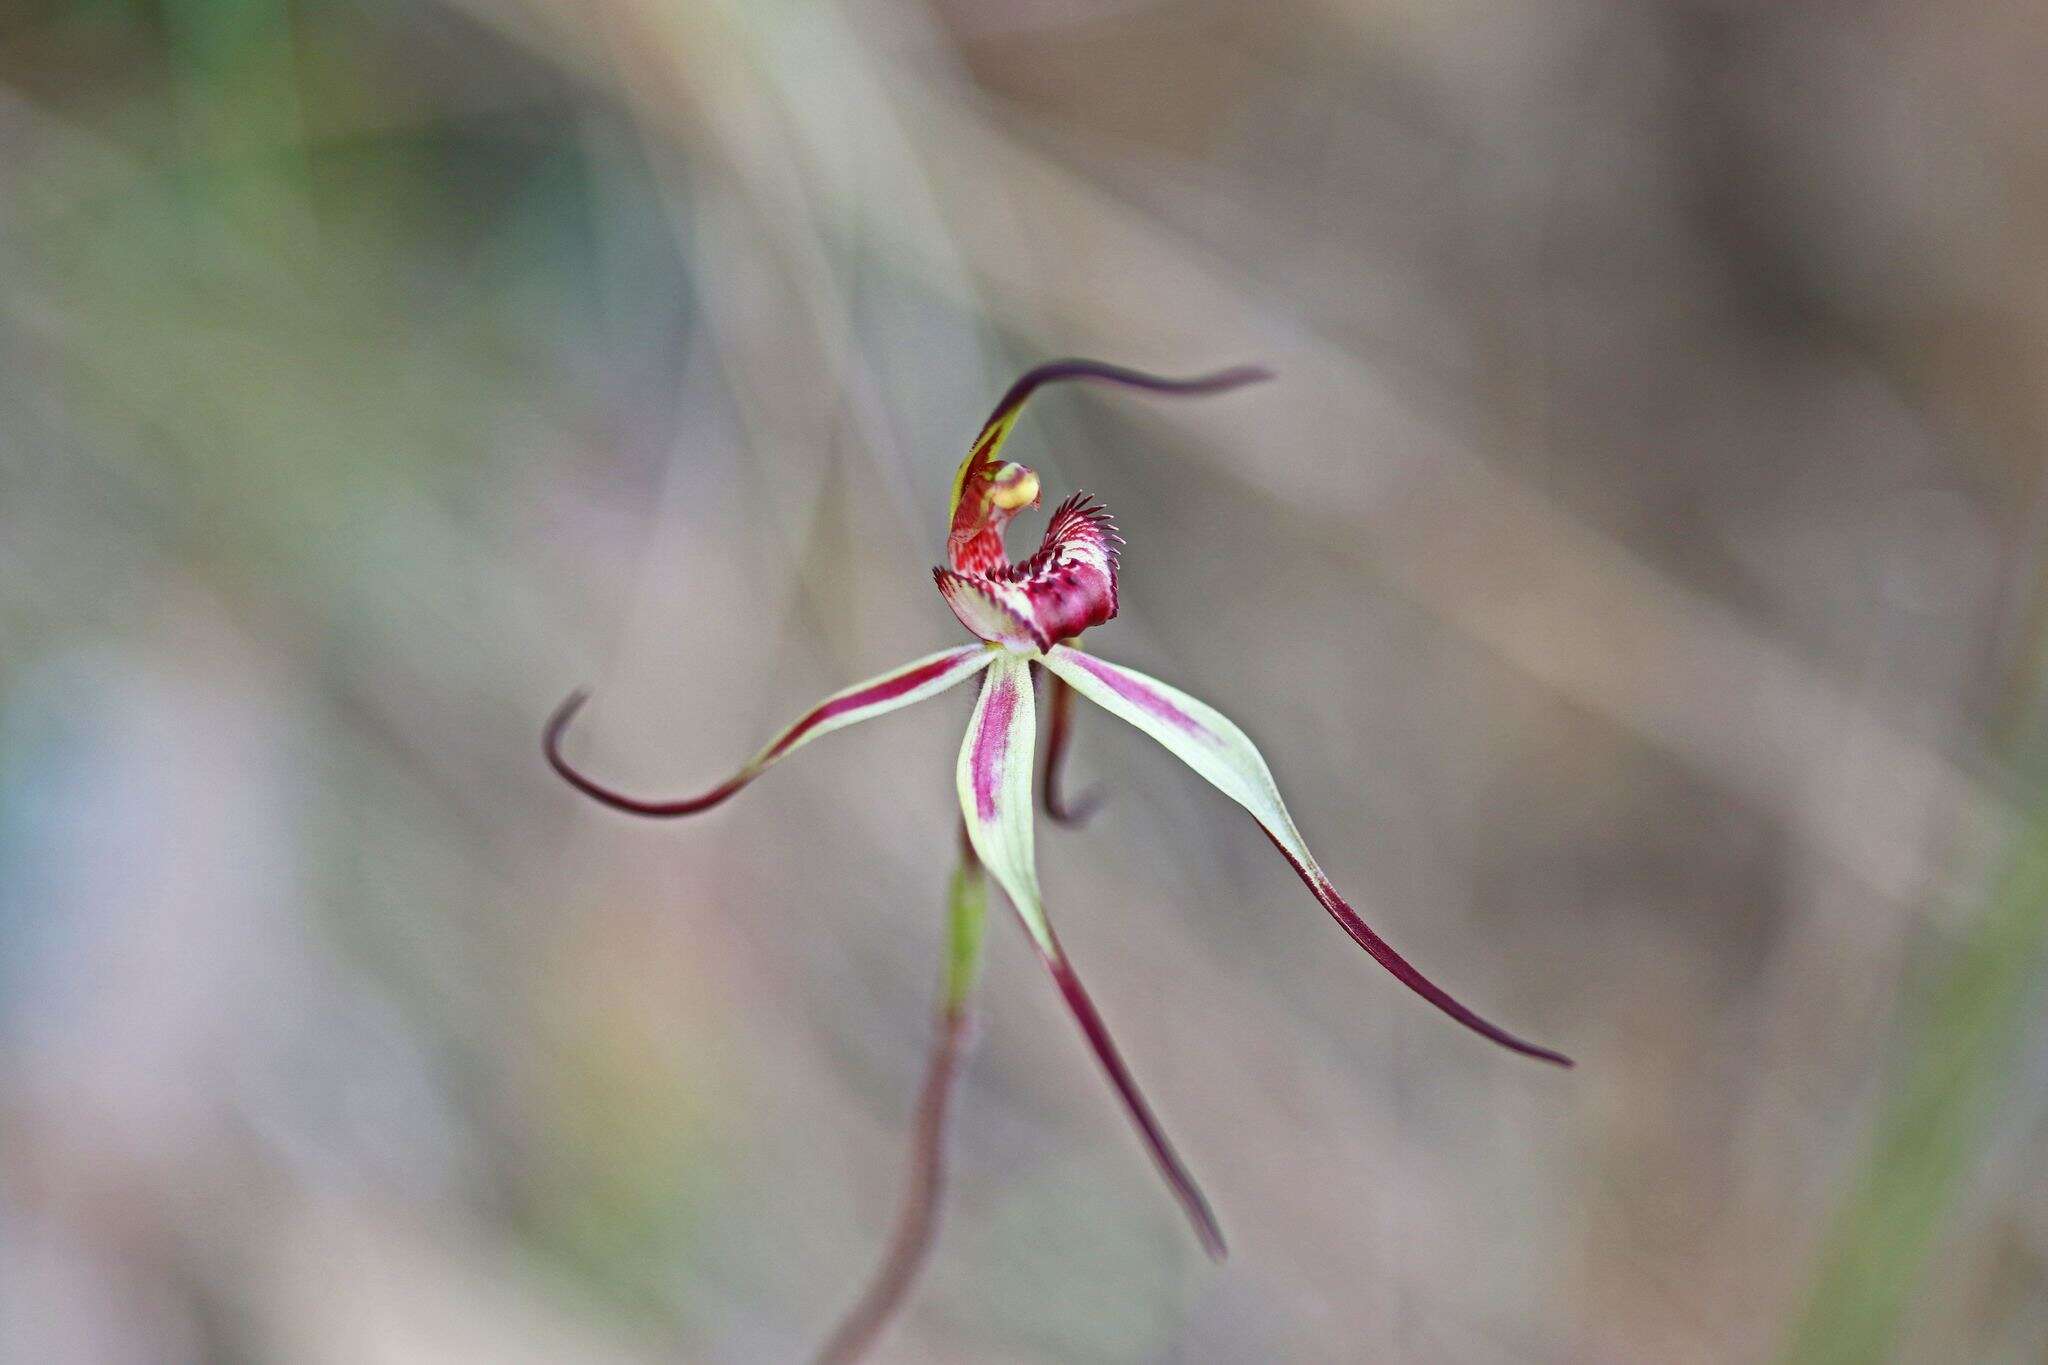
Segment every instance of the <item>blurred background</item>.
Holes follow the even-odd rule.
[[[1325,919],[1249,820],[1138,733],[1084,710],[1071,778],[1109,793],[1090,827],[1039,835],[1054,919],[1233,1240],[1225,1267],[1203,1259],[1013,923],[995,923],[980,1039],[959,1097],[952,1203],[930,1271],[880,1358],[943,1361],[2037,1361],[2048,1357],[2048,734],[2043,734],[2048,405],[2048,23],[2037,6],[1148,0],[14,0],[0,9],[0,1360],[29,1362],[801,1360],[865,1282],[893,1218],[939,964],[964,692],[822,742],[700,821],[645,826],[579,801],[540,762],[541,720],[572,685],[598,689],[572,746],[589,768],[637,791],[701,787],[825,692],[960,638],[932,587],[950,471],[999,391],[1026,364],[1074,352],[1172,373],[1261,360],[1277,383],[1188,404],[1070,387],[1036,399],[1010,449],[1058,495],[1094,491],[1125,528],[1124,615],[1089,644],[1214,702],[1260,741],[1329,872],[1394,944],[1485,1013],[1580,1059],[1564,1074],[1487,1047],[1398,988]]]

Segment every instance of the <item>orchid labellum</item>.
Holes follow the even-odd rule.
[[[564,759],[560,740],[588,694],[572,693],[546,726],[545,753],[556,771],[579,791],[616,809],[652,818],[692,815],[725,801],[782,758],[820,735],[927,700],[974,677],[982,679],[955,771],[963,819],[963,864],[953,887],[952,945],[942,993],[939,1038],[920,1108],[912,1189],[883,1275],[826,1348],[827,1358],[849,1359],[866,1347],[903,1296],[928,1243],[935,1216],[945,1096],[964,1042],[965,1007],[979,964],[983,868],[1005,893],[1151,1155],[1210,1255],[1221,1258],[1225,1245],[1215,1217],[1137,1086],[1055,933],[1043,903],[1035,868],[1032,789],[1037,726],[1033,666],[1048,675],[1048,747],[1042,795],[1049,816],[1066,822],[1087,813],[1060,800],[1057,775],[1070,728],[1070,689],[1152,737],[1255,818],[1314,897],[1360,947],[1404,984],[1462,1025],[1509,1049],[1564,1066],[1570,1059],[1485,1021],[1411,966],[1369,927],[1331,883],[1302,838],[1260,753],[1237,725],[1206,704],[1161,681],[1080,651],[1077,638],[1118,615],[1119,533],[1107,510],[1078,492],[1055,507],[1037,550],[1022,561],[1008,559],[1003,533],[1016,514],[1041,502],[1038,475],[999,456],[1027,398],[1042,385],[1067,379],[1104,382],[1166,395],[1215,394],[1270,377],[1260,368],[1239,368],[1190,379],[1167,379],[1089,360],[1062,360],[1030,370],[1003,396],[954,476],[944,564],[932,570],[941,596],[975,641],[903,665],[825,699],[778,735],[733,775],[699,795],[671,800],[640,800],[594,782]]]

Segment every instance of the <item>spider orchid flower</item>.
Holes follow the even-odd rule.
[[[1046,915],[1035,867],[1032,793],[1037,709],[1032,668],[1049,674],[1049,743],[1042,794],[1049,814],[1064,820],[1086,814],[1058,798],[1058,770],[1069,728],[1067,688],[1148,734],[1255,818],[1315,899],[1358,945],[1406,986],[1462,1025],[1509,1049],[1564,1066],[1570,1059],[1487,1022],[1423,975],[1372,930],[1333,885],[1305,843],[1260,752],[1237,725],[1208,705],[1161,681],[1080,651],[1076,637],[1118,615],[1119,533],[1108,511],[1079,492],[1055,507],[1036,552],[1014,563],[1005,553],[1004,528],[1019,512],[1040,504],[1039,477],[999,454],[1029,395],[1048,382],[1090,380],[1168,395],[1215,394],[1270,377],[1263,369],[1239,368],[1190,379],[1166,379],[1086,359],[1040,365],[1015,382],[996,407],[953,478],[945,564],[932,570],[941,596],[974,640],[904,665],[825,699],[773,739],[733,775],[699,795],[657,802],[624,795],[587,777],[563,758],[560,740],[588,694],[571,694],[546,729],[546,753],[556,772],[582,792],[617,809],[653,818],[690,815],[720,804],[800,746],[837,729],[908,707],[978,676],[982,680],[955,770],[970,867],[985,868],[1004,892],[1159,1169],[1211,1255],[1221,1258],[1225,1245],[1214,1214],[1141,1093]],[[979,943],[963,946],[957,932],[947,997],[957,1012]],[[956,911],[965,894],[956,880]]]

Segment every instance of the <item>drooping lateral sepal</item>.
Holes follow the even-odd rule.
[[[1059,824],[1073,826],[1084,825],[1100,804],[1103,795],[1099,789],[1091,789],[1072,799],[1064,794],[1063,781],[1064,764],[1073,731],[1073,689],[1056,674],[1046,671],[1043,676],[1046,687],[1046,754],[1041,770],[1040,803],[1048,818]]]
[[[1057,646],[1044,656],[1042,664],[1072,685],[1077,692],[1152,736],[1208,781],[1251,813],[1317,900],[1349,935],[1396,978],[1458,1022],[1504,1047],[1567,1067],[1571,1060],[1557,1051],[1529,1042],[1480,1017],[1418,971],[1374,932],[1342,897],[1314,859],[1284,803],[1264,758],[1240,728],[1212,707],[1154,678],[1064,646]]]
[[[1212,1211],[1148,1105],[1057,938],[1044,911],[1036,874],[1032,803],[1035,709],[1028,659],[1006,655],[999,658],[985,679],[960,754],[955,778],[970,843],[978,858],[1008,897],[1162,1175],[1181,1204],[1209,1255],[1220,1258],[1224,1253],[1223,1237]]]
[[[569,724],[590,696],[586,690],[573,693],[556,709],[544,732],[544,749],[550,764],[563,779],[596,801],[629,813],[656,818],[673,818],[701,812],[728,799],[774,763],[820,735],[909,706],[944,692],[987,667],[998,655],[981,644],[972,644],[935,653],[833,694],[787,727],[735,774],[699,795],[670,800],[648,800],[627,795],[596,782],[568,763],[560,747]]]

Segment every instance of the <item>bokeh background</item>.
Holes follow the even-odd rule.
[[[588,766],[642,791],[699,786],[824,692],[959,638],[931,585],[950,470],[996,394],[1027,363],[1074,352],[1170,372],[1263,360],[1277,383],[1189,404],[1069,388],[1036,399],[1012,447],[1047,483],[1103,496],[1129,536],[1122,617],[1090,644],[1212,700],[1259,739],[1329,870],[1392,941],[1483,1011],[1580,1058],[1562,1074],[1488,1047],[1401,991],[1326,920],[1248,820],[1139,734],[1085,712],[1072,775],[1110,795],[1088,829],[1040,834],[1053,915],[1234,1242],[1222,1269],[1201,1257],[1013,924],[995,923],[979,1045],[959,1098],[952,1206],[930,1273],[880,1355],[901,1361],[2037,1361],[2048,1357],[2048,737],[2041,729],[2048,503],[2048,21],[2036,5],[1149,0],[14,0],[0,7],[0,1359],[25,1362],[801,1360],[856,1295],[888,1231],[926,1042],[954,835],[950,773],[968,693],[830,738],[700,821],[644,826],[578,801],[540,763],[540,721],[573,684],[599,689],[573,743]]]

